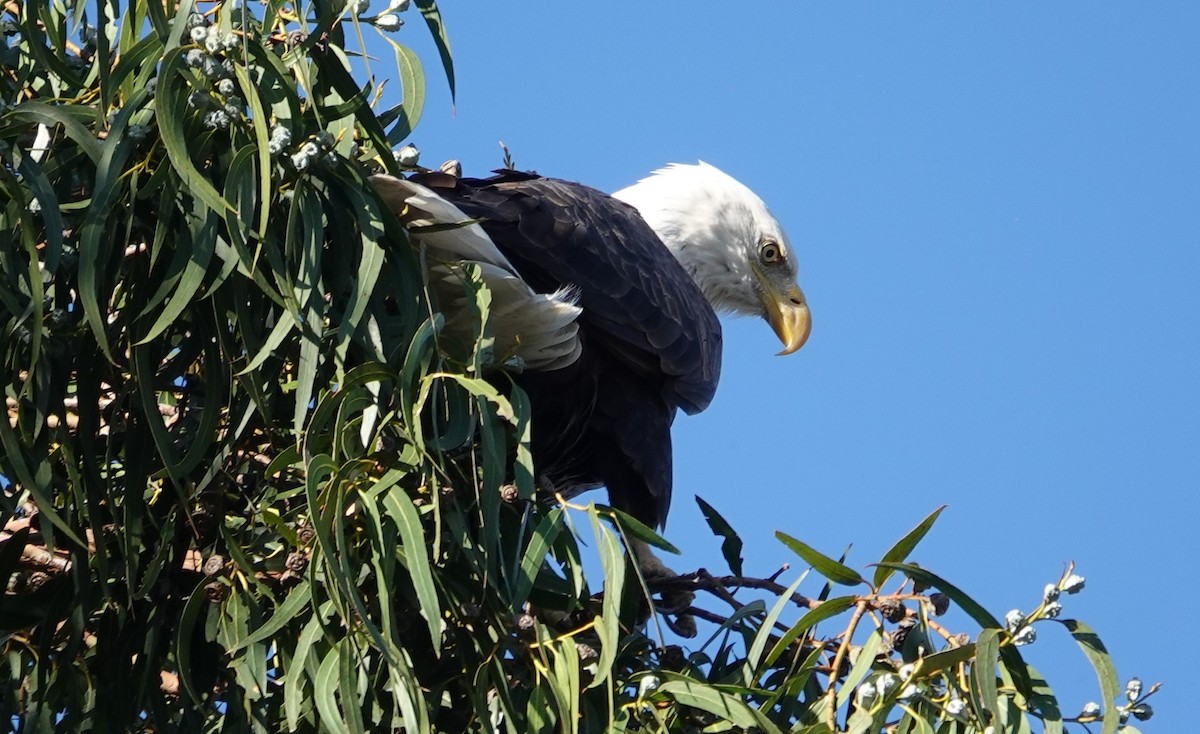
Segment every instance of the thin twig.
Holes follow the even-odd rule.
[[[836,693],[836,688],[842,663],[849,649],[856,627],[869,606],[870,602],[866,597],[858,601],[831,666],[831,670],[826,694],[830,699],[828,709],[827,724],[830,731],[836,731],[837,708],[834,697]]]
[[[787,587],[769,579],[754,578],[739,576],[712,576],[703,568],[693,574],[647,580],[652,591],[691,590],[699,590],[712,591],[719,590],[727,592],[731,588],[749,588],[767,590],[779,595],[787,593]],[[812,609],[821,605],[821,601],[808,598],[798,593],[793,592],[790,597],[792,602],[807,609]]]

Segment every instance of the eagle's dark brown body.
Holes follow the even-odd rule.
[[[612,504],[654,527],[665,523],[672,490],[671,424],[678,408],[692,414],[704,409],[712,399],[720,376],[721,326],[701,290],[633,207],[583,185],[507,170],[489,179],[461,179],[435,173],[413,177],[477,221],[535,291],[550,293],[569,285],[578,294],[581,357],[566,368],[542,371],[527,370],[516,378],[531,400],[535,470],[557,490],[569,493],[602,485],[607,486]]]

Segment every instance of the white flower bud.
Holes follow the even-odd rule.
[[[915,672],[916,666],[910,662],[901,666],[898,671],[899,679],[906,680],[912,677],[913,673]]]
[[[41,205],[39,199],[36,197],[32,197],[27,206],[28,211],[33,214],[37,214],[41,212]]]
[[[294,154],[290,157],[293,167],[298,171],[303,171],[307,169],[314,156],[307,155],[303,150]]]
[[[204,120],[205,126],[214,129],[225,129],[229,127],[231,123],[231,116],[223,109],[209,111]]]
[[[964,700],[956,697],[949,700],[946,704],[944,708],[947,715],[957,718],[963,715],[967,706]]]
[[[1057,600],[1060,594],[1058,587],[1054,584],[1047,584],[1044,589],[1043,598],[1043,602],[1051,602]]]
[[[856,697],[860,708],[869,709],[873,707],[879,696],[879,692],[876,687],[874,681],[868,680],[860,685],[856,691]]]
[[[418,163],[420,152],[414,145],[409,144],[394,152],[395,160],[403,167],[415,167]]]
[[[206,35],[203,42],[206,49],[209,53],[216,53],[222,50],[223,46],[219,26],[213,25],[206,28]]]
[[[658,688],[660,684],[658,677],[653,675],[646,675],[641,678],[639,682],[638,699],[643,698]]]
[[[236,90],[236,83],[231,79],[221,79],[216,86],[218,92],[223,95],[227,96],[233,94]]]
[[[1079,718],[1098,718],[1101,714],[1101,708],[1099,704],[1095,702],[1089,702],[1084,705]]]
[[[897,687],[900,682],[896,675],[889,673],[883,673],[875,680],[875,687],[879,695],[883,696],[887,696]]]
[[[387,32],[395,32],[403,25],[403,21],[399,16],[390,13],[379,16],[372,21],[375,26],[380,29]]]
[[[1129,680],[1126,685],[1125,692],[1127,699],[1131,702],[1136,701],[1142,695],[1143,685],[1139,678],[1134,677]]]
[[[1060,616],[1063,608],[1061,604],[1055,601],[1047,604],[1044,608],[1043,613],[1046,618],[1054,619]]]
[[[349,9],[352,15],[356,17],[365,13],[370,9],[371,0],[356,0],[349,4]]]
[[[208,36],[207,28],[203,26],[195,26],[190,30],[189,35],[192,42],[199,44],[204,43]]]
[[[908,684],[902,691],[897,700],[904,703],[910,703],[920,697],[920,690],[918,686],[914,684]]]
[[[203,74],[209,79],[216,80],[229,76],[221,62],[213,56],[205,55],[203,61],[201,68]]]
[[[1021,626],[1025,620],[1024,614],[1018,609],[1013,609],[1005,614],[1005,623],[1007,628],[1011,631],[1015,630]]]
[[[1060,584],[1061,590],[1069,594],[1073,594],[1077,593],[1083,589],[1085,585],[1086,579],[1078,574],[1072,574]]]
[[[1036,632],[1032,626],[1024,626],[1014,634],[1013,639],[1014,644],[1020,646],[1031,644],[1036,640]]]
[[[390,5],[387,12],[392,13],[401,13],[407,11],[411,3],[410,0],[398,0]]]
[[[289,128],[277,123],[272,126],[270,133],[270,142],[286,146],[291,142],[292,136]]]

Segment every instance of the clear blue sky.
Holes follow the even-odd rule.
[[[427,166],[455,157],[475,176],[501,164],[497,140],[507,142],[519,166],[613,191],[665,162],[707,160],[743,180],[766,200],[794,240],[814,318],[813,338],[801,352],[784,359],[764,322],[729,322],[722,385],[709,412],[676,422],[676,499],[667,534],[686,554],[676,568],[722,567],[718,549],[690,496],[700,494],[722,511],[747,540],[747,572],[767,575],[790,556],[771,536],[779,528],[835,555],[852,542],[851,564],[869,563],[936,506],[950,505],[916,560],[957,582],[995,612],[1032,605],[1071,559],[1088,580],[1086,593],[1068,600],[1067,614],[1088,621],[1111,647],[1121,675],[1168,682],[1146,731],[1181,732],[1194,724],[1193,619],[1200,600],[1188,571],[1200,550],[1200,326],[1200,4],[1189,2],[687,4],[445,3],[460,92],[454,111],[417,15],[396,38],[421,50],[431,78],[429,104],[415,138]],[[1057,688],[1069,713],[1097,695],[1090,670],[1066,636],[1048,628],[1027,654]]]

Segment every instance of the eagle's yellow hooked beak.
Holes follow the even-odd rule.
[[[762,293],[767,320],[784,346],[779,356],[790,354],[800,349],[808,339],[811,329],[811,317],[804,294],[798,285],[793,283],[782,292],[774,286],[768,278],[762,278],[764,288]]]

